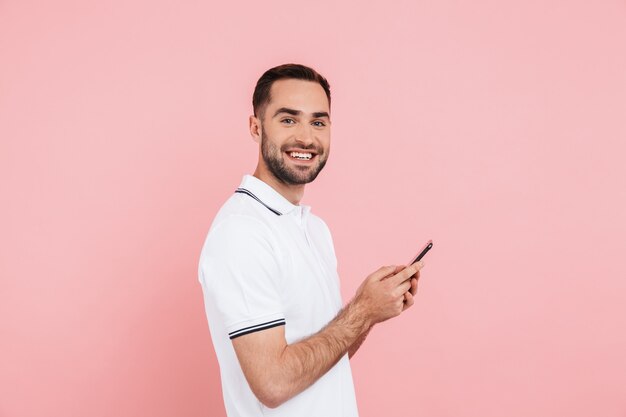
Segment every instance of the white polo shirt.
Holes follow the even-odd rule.
[[[199,279],[203,288],[205,307],[212,339],[220,367],[223,393],[226,410],[229,417],[276,416],[354,417],[358,415],[350,365],[347,354],[330,370],[306,390],[274,409],[266,408],[253,394],[240,367],[231,340],[242,335],[284,325],[287,344],[292,344],[317,332],[333,319],[342,306],[335,254],[331,234],[324,221],[311,213],[309,206],[293,204],[267,184],[253,176],[245,175],[240,186],[221,208],[213,221],[201,253],[199,265]]]

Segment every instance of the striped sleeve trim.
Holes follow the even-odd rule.
[[[275,320],[243,328],[229,333],[229,337],[231,340],[244,335],[255,332],[287,324],[286,323],[285,320],[286,319],[283,318]]]

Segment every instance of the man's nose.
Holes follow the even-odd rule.
[[[314,133],[312,127],[307,125],[303,125],[299,130],[297,135],[296,137],[296,141],[304,145],[305,146],[311,145],[313,143],[314,139]]]

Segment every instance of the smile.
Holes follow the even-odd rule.
[[[302,160],[310,160],[313,156],[313,154],[311,153],[291,152],[287,154],[289,154],[292,158],[294,158]]]

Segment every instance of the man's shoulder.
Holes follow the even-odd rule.
[[[228,208],[226,204],[216,215],[210,228],[207,237],[218,235],[235,235],[239,237],[243,237],[262,234],[271,234],[271,229],[265,220],[252,211],[237,206],[235,211]],[[238,205],[235,201],[234,205]]]
[[[233,257],[237,258],[242,253],[259,253],[263,249],[273,248],[275,244],[271,227],[253,210],[248,207],[245,201],[241,202],[236,196],[228,199],[220,209],[214,218],[205,239],[200,256],[200,264],[206,263],[210,258],[214,261],[221,262]]]
[[[235,192],[224,203],[218,211],[212,222],[209,233],[215,229],[223,227],[236,228],[241,227],[246,228],[250,227],[254,229],[260,228],[266,230],[268,226],[266,218],[250,200]]]

